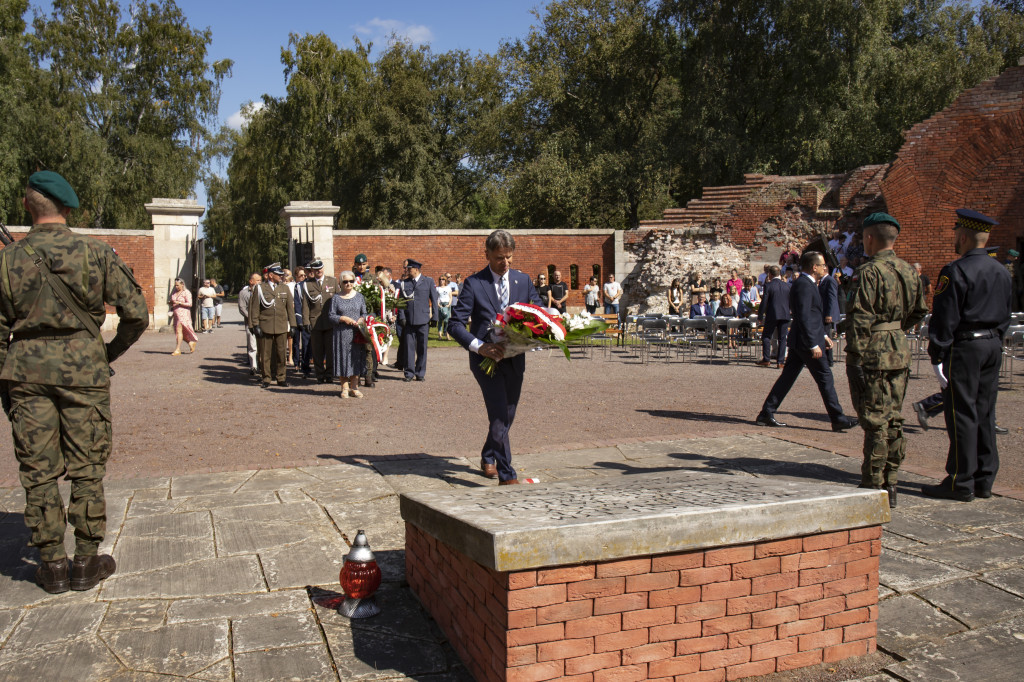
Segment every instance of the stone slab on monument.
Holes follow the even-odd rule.
[[[602,670],[628,672],[631,679],[652,679],[721,669],[730,679],[770,673],[870,653],[875,650],[881,525],[890,519],[885,492],[715,474],[680,472],[631,475],[612,480],[559,482],[503,488],[410,492],[401,496],[401,512],[406,524],[406,574],[411,588],[445,633],[477,680],[550,679]]]

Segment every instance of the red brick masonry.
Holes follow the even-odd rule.
[[[492,571],[406,523],[406,575],[411,588],[445,633],[476,680],[526,682],[554,679],[590,681],[664,680],[707,681],[732,680],[838,660],[875,652],[881,526],[876,526],[714,549],[504,573]]]

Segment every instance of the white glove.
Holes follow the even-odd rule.
[[[942,363],[938,363],[940,364],[933,365],[933,369],[942,389],[946,389],[948,385],[948,381],[946,377],[943,373],[943,367]]]

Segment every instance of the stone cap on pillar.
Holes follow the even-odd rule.
[[[568,481],[516,486],[402,493],[400,503],[402,519],[484,566],[497,571],[512,571],[721,547],[878,525],[890,521],[887,493],[879,490],[843,488],[810,483],[758,479],[749,476],[683,472],[638,474],[584,481]]]
[[[301,217],[305,218],[316,217],[333,217],[340,211],[340,207],[335,205],[330,201],[292,201],[279,211],[279,216],[283,218],[288,218]]]
[[[199,204],[195,199],[152,198],[151,202],[144,204],[146,210],[151,216],[158,215],[176,215],[200,217],[206,210],[205,206]]]

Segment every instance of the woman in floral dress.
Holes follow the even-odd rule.
[[[192,325],[191,315],[192,300],[191,293],[186,289],[184,281],[180,278],[175,280],[173,293],[170,298],[172,311],[174,318],[176,341],[176,347],[172,354],[176,356],[181,355],[181,345],[183,340],[187,342],[191,353],[195,352],[197,337]]]

